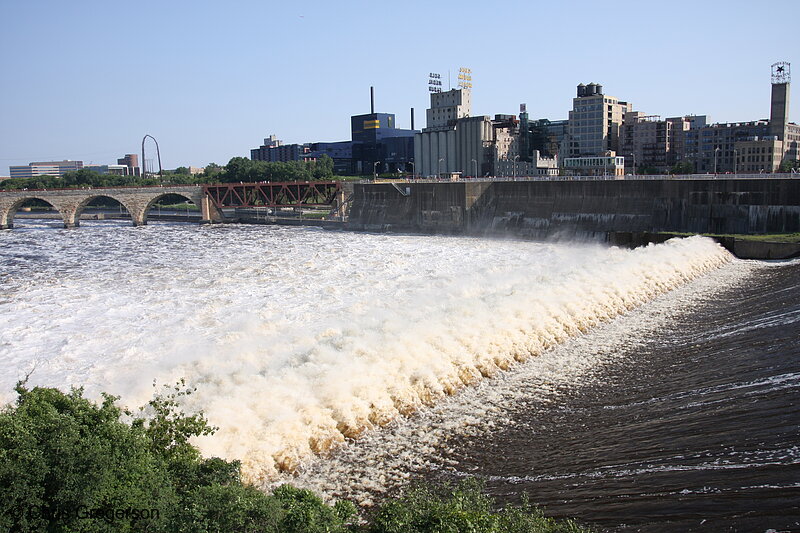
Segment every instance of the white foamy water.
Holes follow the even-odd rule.
[[[0,311],[6,319],[0,333],[3,400],[11,400],[13,384],[35,366],[29,384],[62,387],[82,384],[93,397],[104,391],[120,395],[127,406],[143,405],[153,394],[152,383],[169,384],[183,377],[198,389],[185,407],[203,410],[220,432],[198,442],[205,454],[242,460],[249,479],[269,481],[280,471],[292,471],[319,454],[424,407],[436,404],[465,386],[475,384],[644,303],[730,261],[730,255],[709,239],[690,238],[630,251],[596,245],[561,245],[467,238],[336,233],[301,228],[152,225],[140,229],[95,222],[72,232],[37,226],[0,233],[1,288]],[[549,368],[578,363],[548,358]]]

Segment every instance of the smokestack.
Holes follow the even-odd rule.
[[[414,109],[412,106],[411,111],[411,130],[414,130]]]
[[[374,88],[372,85],[370,88],[371,112],[371,114],[374,114],[375,112],[374,97]]]

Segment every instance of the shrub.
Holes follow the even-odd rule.
[[[545,517],[541,510],[531,505],[525,498],[521,506],[513,506],[493,512],[494,501],[483,493],[483,485],[475,479],[468,479],[456,485],[445,485],[437,489],[426,487],[417,487],[398,498],[389,500],[379,507],[367,529],[369,533],[558,533],[577,533],[585,530],[572,521],[558,521]]]
[[[17,385],[17,403],[0,409],[0,531],[161,532],[345,533],[349,531],[367,533],[497,533],[576,532],[583,531],[573,521],[559,522],[544,517],[541,511],[525,502],[520,506],[493,511],[494,501],[483,494],[481,485],[473,480],[437,488],[418,487],[395,499],[388,499],[372,514],[371,521],[355,526],[356,508],[349,500],[328,505],[312,492],[283,484],[269,495],[241,482],[239,462],[203,457],[189,439],[194,436],[211,434],[215,431],[202,414],[187,415],[180,410],[180,397],[194,393],[181,382],[163,394],[158,395],[136,414],[119,409],[114,396],[104,395],[99,405],[83,397],[83,389],[72,389],[68,394],[52,388],[26,388],[23,382]]]

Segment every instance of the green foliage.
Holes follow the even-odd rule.
[[[318,161],[298,161],[276,162],[255,161],[242,157],[235,157],[230,160],[223,171],[217,177],[219,182],[234,182],[289,181],[304,181],[327,180],[333,179],[333,161],[328,155],[322,155]]]
[[[694,164],[690,161],[679,161],[670,169],[669,173],[675,175],[688,174],[692,174],[694,171]]]
[[[800,160],[794,160],[786,159],[781,162],[777,172],[788,173],[793,170],[800,171]]]
[[[346,522],[355,516],[355,507],[348,501],[329,506],[309,491],[283,486],[270,495],[240,482],[240,462],[216,458],[204,459],[189,439],[216,431],[201,414],[186,415],[180,407],[183,398],[196,392],[182,381],[158,394],[135,414],[115,406],[117,398],[105,395],[99,405],[83,397],[83,389],[72,389],[68,394],[52,388],[27,389],[23,383],[17,384],[17,404],[0,410],[0,531],[98,531],[196,532],[217,531],[300,532],[348,532]]]
[[[355,506],[350,502],[339,502],[333,507],[325,505],[320,498],[310,491],[303,489],[298,489],[289,485],[282,485],[272,493],[280,504],[284,514],[280,523],[282,533],[329,533],[349,531],[345,525],[346,521],[355,516]]]
[[[389,499],[374,512],[372,521],[356,526],[356,508],[351,502],[341,501],[329,506],[310,491],[284,485],[267,494],[240,481],[240,463],[216,458],[203,459],[190,441],[192,437],[212,434],[215,430],[202,414],[185,414],[181,409],[182,400],[196,391],[181,381],[158,394],[149,403],[135,413],[117,408],[115,396],[104,395],[100,405],[83,397],[83,389],[72,389],[68,394],[52,388],[26,388],[24,383],[17,384],[18,402],[0,409],[0,531],[163,532],[365,533],[448,532],[497,533],[576,532],[583,531],[572,522],[555,522],[527,503],[495,512],[493,501],[482,494],[482,486],[473,480],[440,489],[418,488],[397,499]]]
[[[473,479],[469,479],[455,486],[446,485],[438,490],[422,487],[414,488],[400,498],[389,500],[378,509],[366,531],[370,533],[549,533],[577,533],[585,530],[572,521],[558,521],[544,517],[541,510],[531,505],[525,498],[522,505],[493,512],[494,501],[483,494],[481,483]]]
[[[278,501],[253,487],[240,484],[221,485],[212,484],[196,486],[186,497],[176,531],[193,532],[270,532],[279,533],[284,512]]]
[[[132,427],[143,429],[150,445],[151,452],[157,455],[161,455],[168,465],[195,463],[200,460],[200,454],[196,447],[188,441],[192,436],[203,436],[213,434],[217,428],[210,426],[203,414],[187,415],[180,410],[180,398],[194,394],[196,389],[186,387],[184,380],[180,380],[169,393],[156,395],[146,406],[139,410],[147,416],[136,418],[133,422]]]
[[[9,407],[0,412],[0,530],[41,531],[48,529],[91,531],[106,531],[112,523],[117,531],[164,530],[169,511],[177,502],[177,495],[165,472],[165,464],[150,453],[146,435],[120,421],[121,410],[114,405],[115,398],[106,395],[99,406],[83,398],[81,389],[74,389],[67,395],[55,389],[37,388],[29,390],[18,384],[17,391],[19,395],[16,407]],[[147,510],[149,519],[109,519],[106,515],[109,510]],[[98,511],[104,516],[94,519],[86,519],[85,514]]]

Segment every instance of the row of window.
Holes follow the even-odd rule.
[[[759,154],[773,153],[773,146],[763,146],[761,147],[749,147],[742,149],[742,153],[747,154]]]
[[[756,155],[748,155],[750,156],[746,156],[745,162],[771,162],[772,160],[772,156]]]

